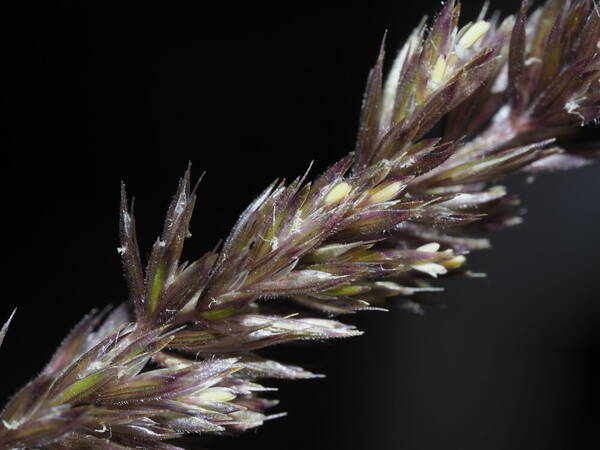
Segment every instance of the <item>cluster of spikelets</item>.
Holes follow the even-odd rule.
[[[139,254],[134,221],[123,190],[120,221],[122,258],[130,295],[129,302],[110,312],[90,314],[71,332],[44,371],[11,399],[0,415],[0,448],[111,449],[138,447],[158,449],[178,448],[165,442],[188,433],[207,433],[254,428],[270,417],[264,411],[276,403],[256,395],[267,389],[256,382],[266,378],[309,378],[317,375],[261,357],[254,352],[269,345],[296,340],[339,338],[361,333],[326,316],[382,307],[394,301],[418,310],[417,291],[434,290],[425,279],[449,273],[471,275],[463,267],[466,252],[487,247],[487,240],[470,237],[474,231],[514,224],[516,199],[491,182],[509,173],[575,167],[585,164],[589,155],[556,144],[555,139],[600,118],[600,13],[591,0],[551,0],[543,7],[528,13],[525,3],[517,15],[500,21],[498,13],[487,19],[485,9],[476,21],[458,28],[459,5],[449,0],[430,27],[424,22],[412,32],[383,83],[383,48],[369,78],[363,106],[356,152],[342,159],[312,183],[300,178],[289,184],[275,181],[244,212],[219,251],[209,252],[190,264],[179,262],[196,198],[188,170],[168,210],[164,231],[154,245],[145,269]]]

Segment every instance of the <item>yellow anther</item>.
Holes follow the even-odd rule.
[[[354,286],[349,285],[345,286],[341,286],[322,292],[327,295],[346,296],[356,295],[365,292],[368,288],[361,286]]]
[[[431,81],[435,83],[435,84],[439,84],[443,82],[446,76],[448,66],[445,57],[442,55],[440,55],[437,60],[431,73]]]
[[[434,253],[438,251],[440,247],[439,243],[432,242],[421,246],[416,249],[417,251],[424,252]]]
[[[350,192],[352,190],[352,186],[345,182],[341,182],[334,187],[327,195],[325,198],[325,203],[329,205],[337,203],[344,199]]]
[[[374,204],[386,202],[393,199],[401,190],[403,185],[399,182],[393,182],[376,190],[370,197],[369,201]]]
[[[440,263],[447,269],[450,270],[458,269],[466,262],[466,258],[462,255],[459,255],[455,257],[446,261]]]
[[[197,399],[204,402],[227,402],[232,400],[236,397],[229,389],[221,388],[215,387],[217,388],[210,388],[196,395]]]
[[[490,194],[499,195],[506,195],[507,192],[505,187],[500,185],[496,185],[487,190]]]
[[[485,21],[478,21],[469,27],[459,40],[458,44],[465,48],[469,48],[482,38],[486,34],[490,28],[490,23]]]

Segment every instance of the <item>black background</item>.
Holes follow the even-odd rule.
[[[390,30],[388,45],[390,55],[424,14],[438,10],[439,0],[328,3],[215,3],[5,2],[0,8],[3,110],[2,195],[2,321],[15,306],[19,307],[0,354],[3,399],[40,370],[65,333],[92,307],[121,302],[126,293],[117,252],[117,213],[119,180],[126,180],[129,193],[135,195],[139,235],[145,253],[160,229],[164,209],[189,159],[197,174],[206,170],[188,248],[190,258],[199,255],[225,236],[242,208],[275,177],[300,175],[312,159],[318,172],[352,149],[363,87],[385,28]],[[488,279],[441,282],[447,289],[423,317],[399,311],[363,314],[346,319],[367,331],[367,335],[350,341],[276,349],[276,356],[328,375],[324,380],[277,383],[281,406],[289,415],[241,437],[214,440],[212,448],[311,449],[564,449],[598,445],[599,399],[600,317],[598,164],[575,172],[544,175],[530,185],[516,177],[507,184],[521,194],[528,211],[524,225],[494,235],[494,250],[472,255],[469,268],[490,273]],[[465,1],[464,17],[475,18],[480,2]],[[492,3],[509,13],[518,8],[517,0]]]

